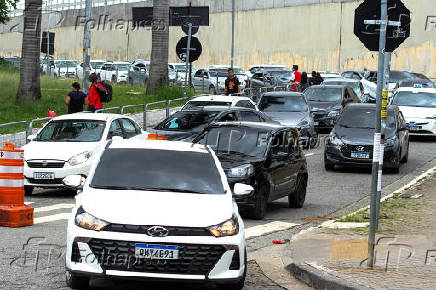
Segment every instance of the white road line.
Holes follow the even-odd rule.
[[[59,213],[61,214],[57,214],[43,217],[35,218],[34,220],[34,224],[39,224],[43,223],[56,221],[61,220],[68,220],[70,213]]]
[[[36,208],[34,210],[35,213],[51,211],[59,209],[70,209],[74,207],[74,204],[60,203],[62,204],[57,204],[49,206],[42,207]]]
[[[270,233],[289,229],[298,225],[299,224],[276,221],[275,221],[270,223],[262,225],[254,226],[246,229],[245,232],[245,238],[248,238],[261,236]]]

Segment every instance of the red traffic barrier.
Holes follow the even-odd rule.
[[[24,204],[24,176],[23,172],[24,168],[24,150],[16,149],[13,143],[5,143],[5,147],[0,149],[0,226],[7,227],[17,227],[33,225],[34,217],[33,218],[34,209]]]

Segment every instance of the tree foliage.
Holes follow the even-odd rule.
[[[11,8],[17,9],[16,8],[16,6],[19,1],[20,0],[0,0],[0,23],[4,24],[5,23],[10,20],[9,19],[8,13],[9,13]]]

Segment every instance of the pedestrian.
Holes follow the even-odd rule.
[[[106,89],[105,88],[102,84],[98,82],[98,78],[96,74],[92,73],[89,77],[89,80],[91,84],[90,87],[88,97],[89,104],[88,105],[88,111],[94,112],[99,109],[102,109],[103,107],[100,97],[101,92],[102,93],[106,93]]]
[[[304,92],[310,85],[309,86],[308,76],[306,72],[303,72],[301,78],[301,91]]]
[[[228,71],[228,76],[225,82],[224,94],[228,96],[229,95],[233,94],[237,94],[241,92],[241,88],[239,79],[235,76],[234,71],[232,68],[229,68]]]
[[[324,80],[319,72],[317,72],[316,75],[317,80],[318,84],[322,84],[324,81]]]
[[[291,82],[291,83],[295,83],[291,86],[291,90],[293,91],[297,91],[297,87],[300,87],[301,83],[301,72],[298,71],[299,68],[298,65],[293,65],[292,69]]]
[[[80,90],[80,84],[76,82],[75,81],[72,85],[72,91],[66,96],[65,103],[68,107],[68,114],[70,114],[74,113],[81,112],[83,111],[83,107],[84,105],[88,105],[88,98],[84,92]]]

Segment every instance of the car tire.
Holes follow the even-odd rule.
[[[73,274],[69,271],[67,269],[66,274],[66,285],[72,289],[87,289],[89,288],[89,284],[90,278],[86,277],[77,276]]]
[[[252,218],[258,220],[262,220],[265,216],[267,211],[268,203],[268,195],[265,186],[259,185],[255,192],[255,204],[252,213]]]
[[[401,155],[401,151],[400,151],[396,159],[398,161],[392,166],[394,167],[391,167],[389,171],[394,174],[399,174],[400,170],[400,166],[401,162],[400,160],[402,153]]]
[[[326,171],[333,171],[335,169],[335,165],[332,163],[328,161],[326,157],[324,157],[324,166]]]
[[[210,86],[209,89],[209,94],[214,95],[218,94],[217,93],[216,90],[214,86]]]
[[[302,208],[304,204],[307,190],[307,178],[304,176],[299,176],[297,184],[295,190],[290,193],[288,197],[289,205],[290,208]]]
[[[312,149],[317,147],[319,139],[318,136],[318,134],[314,131],[312,135],[310,136],[307,147],[309,149],[313,148]]]
[[[244,257],[245,266],[243,276],[236,282],[232,283],[228,283],[218,284],[217,287],[218,289],[223,290],[242,290],[244,287],[247,271],[247,253],[245,249],[245,259]]]
[[[409,141],[407,145],[407,150],[405,155],[401,161],[401,163],[406,163],[408,162],[409,150]]]
[[[32,196],[32,195],[34,188],[33,186],[24,186],[25,197],[26,196]]]

